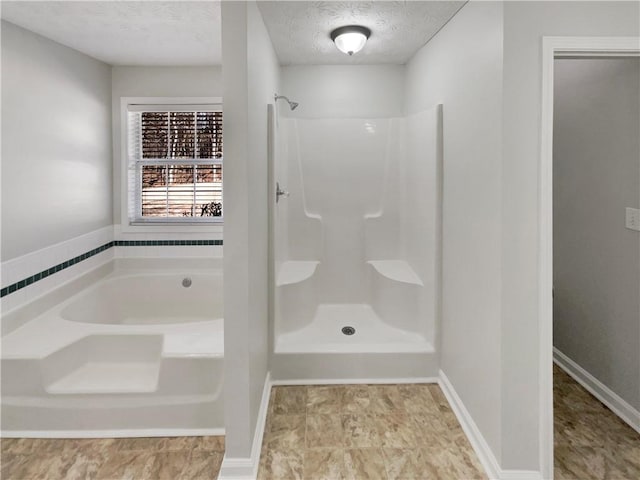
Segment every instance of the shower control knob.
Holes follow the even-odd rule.
[[[276,184],[276,202],[277,204],[281,196],[283,196],[286,198],[290,196],[289,192],[282,189],[279,183],[278,181]]]

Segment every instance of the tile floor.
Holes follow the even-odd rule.
[[[5,480],[99,480],[141,479],[158,480],[164,479],[171,480],[216,480],[224,452],[224,437],[177,437],[171,438],[91,439],[1,439],[1,470],[0,479]]]
[[[348,385],[344,386],[307,386],[273,387],[258,474],[260,480],[339,479],[467,480],[485,478],[477,459],[440,389],[435,385]],[[212,480],[217,477],[224,452],[224,437],[180,437],[164,438],[64,440],[54,439],[1,439],[0,478],[4,480],[73,480],[167,479]],[[554,384],[556,480],[640,480],[640,435],[624,423],[561,370],[554,366]]]
[[[435,385],[411,385],[285,386],[273,388],[264,437],[258,479],[263,480],[280,480],[401,479],[405,480],[450,479],[481,479],[485,477],[481,466],[439,387]]]
[[[554,364],[555,464],[555,480],[640,480],[640,435],[620,419],[562,370]]]

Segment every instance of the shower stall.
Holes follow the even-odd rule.
[[[276,380],[416,379],[437,375],[437,367],[440,272],[440,233],[442,150],[442,105],[409,116],[392,118],[296,118],[293,111],[283,103],[269,107],[271,207],[272,355],[273,373]]]

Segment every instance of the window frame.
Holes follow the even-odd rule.
[[[130,165],[129,152],[128,112],[130,105],[143,106],[147,105],[152,109],[158,110],[158,106],[167,106],[168,110],[177,106],[191,107],[197,112],[196,106],[208,106],[215,110],[223,111],[222,97],[120,97],[120,104],[120,185],[120,229],[122,233],[144,233],[167,232],[174,233],[178,231],[182,233],[221,233],[224,222],[224,217],[208,217],[204,219],[192,217],[180,218],[158,218],[148,219],[132,218],[130,214],[130,193],[137,190],[130,185],[129,172]],[[214,164],[222,164],[221,159],[205,159],[204,161],[196,160],[201,163]],[[174,163],[180,163],[180,159],[176,159]],[[134,202],[139,201],[135,197]]]

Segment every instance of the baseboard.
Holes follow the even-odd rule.
[[[541,474],[536,471],[514,470],[502,470],[495,456],[475,422],[444,372],[440,370],[440,378],[438,383],[451,407],[486,473],[489,478],[493,480],[542,480]]]
[[[257,476],[259,465],[262,444],[271,390],[272,384],[270,372],[267,372],[264,385],[261,402],[256,423],[250,457],[246,458],[237,458],[224,456],[218,477],[218,480],[255,480]]]
[[[436,377],[422,377],[418,378],[369,378],[347,379],[297,379],[275,380],[271,381],[273,386],[315,385],[370,384],[407,384],[411,383],[428,384],[433,384],[438,383],[439,379]]]
[[[473,419],[467,410],[445,373],[440,370],[440,378],[439,385],[448,401],[471,445],[490,479],[500,479],[500,468],[496,458]]]
[[[127,438],[150,437],[171,437],[194,436],[225,436],[225,428],[185,429],[174,429],[170,428],[166,429],[159,428],[157,429],[133,429],[111,430],[50,430],[42,431],[28,430],[20,431],[14,430],[10,431],[4,430],[0,433],[0,437],[5,438],[66,438],[71,439],[94,438]]]
[[[500,470],[499,474],[500,476],[500,480],[542,480],[542,475],[537,471],[513,470]]]
[[[640,433],[640,412],[637,410],[609,388],[562,352],[555,347],[553,349],[554,363],[558,366],[604,404],[633,429]]]

